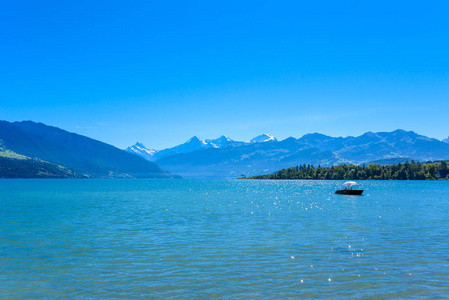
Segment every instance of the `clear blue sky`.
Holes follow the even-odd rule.
[[[241,1],[44,1],[16,1],[0,1],[0,119],[9,121],[34,120],[81,134],[124,148],[139,141],[151,148],[159,149],[176,145],[195,135],[205,138],[214,138],[224,134],[236,140],[247,140],[262,133],[269,133],[280,139],[315,132],[336,136],[359,135],[367,131],[390,131],[400,128],[440,139],[449,136],[449,1]]]

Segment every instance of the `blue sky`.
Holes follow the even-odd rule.
[[[359,135],[367,131],[390,131],[400,128],[440,139],[449,136],[449,23],[447,19],[448,1],[282,1],[27,1],[0,1],[0,119],[10,121],[33,120],[91,137],[124,148],[139,141],[151,148],[159,149],[176,145],[195,135],[205,138],[214,138],[224,134],[236,140],[247,140],[262,133],[269,133],[280,139],[315,132],[336,136]]]

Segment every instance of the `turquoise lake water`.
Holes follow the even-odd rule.
[[[0,299],[43,298],[109,299],[113,298],[196,299],[216,297],[226,299],[254,298],[259,299],[299,298],[449,298],[449,181],[360,181],[365,196],[334,195],[343,181],[162,180],[0,180]]]

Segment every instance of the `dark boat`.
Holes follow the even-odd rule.
[[[364,190],[360,189],[344,189],[342,190],[338,190],[335,192],[336,194],[351,195],[362,195],[362,194]]]
[[[352,185],[353,186],[359,185],[354,181],[344,182],[343,186],[345,186],[345,189],[339,190],[338,190],[334,193],[338,194],[347,195],[362,195],[362,194],[364,190],[360,189],[352,189]]]

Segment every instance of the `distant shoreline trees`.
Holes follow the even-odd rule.
[[[438,179],[438,170],[448,170],[448,162],[442,161],[427,163],[417,163],[412,160],[409,164],[409,162],[387,165],[369,164],[368,166],[342,165],[327,167],[308,165],[299,165],[293,168],[283,169],[271,174],[248,177],[243,179],[304,179],[327,180],[416,180],[434,180]]]

